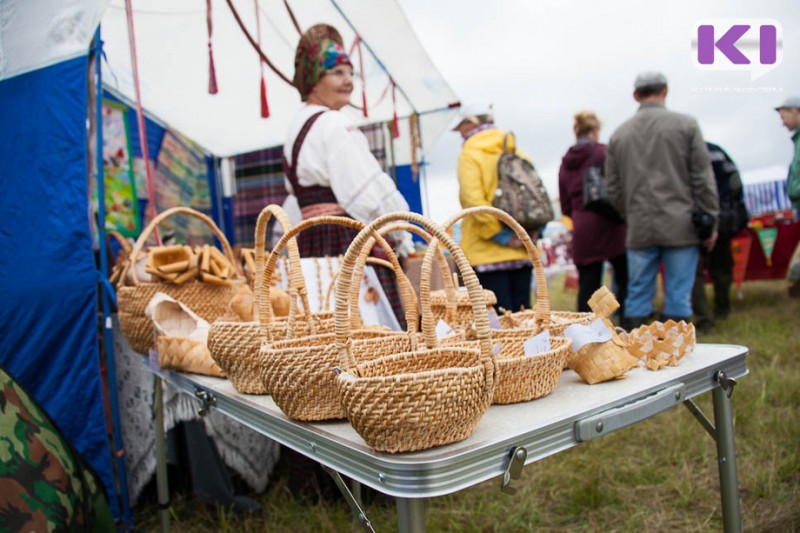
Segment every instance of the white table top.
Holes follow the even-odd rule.
[[[525,403],[492,406],[484,415],[473,434],[463,441],[418,452],[399,454],[379,453],[368,447],[347,421],[309,423],[290,421],[268,396],[239,394],[227,380],[197,375],[150,369],[168,381],[193,395],[197,389],[213,394],[218,410],[254,429],[348,476],[389,495],[408,498],[431,497],[454,492],[502,474],[508,465],[511,449],[523,446],[527,452],[526,464],[579,444],[575,428],[579,421],[625,406],[637,409],[636,404],[670,390],[680,390],[681,394],[654,412],[639,410],[636,419],[644,419],[670,406],[711,390],[719,385],[714,378],[719,370],[736,379],[747,374],[745,360],[748,350],[743,346],[699,344],[693,353],[681,360],[679,366],[653,371],[642,368],[633,369],[622,379],[589,386],[572,371],[564,371],[556,389],[546,397]]]

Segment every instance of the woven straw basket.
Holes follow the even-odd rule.
[[[265,389],[269,390],[276,404],[289,418],[308,421],[345,418],[345,413],[336,389],[333,368],[339,363],[334,334],[311,335],[276,341],[269,338],[269,331],[265,329],[261,351],[261,368],[260,373]],[[361,323],[359,310],[359,287],[367,257],[376,239],[392,261],[386,265],[397,274],[402,297],[406,305],[406,320],[413,325],[417,320],[417,307],[414,290],[403,271],[392,249],[381,235],[372,236],[359,255],[352,278],[358,281],[351,284],[349,295],[351,338],[354,351],[359,360],[368,360],[393,353],[392,349],[399,343],[415,343],[416,339],[402,332],[393,331],[380,327],[364,327]],[[357,229],[363,229],[363,223],[350,219],[338,217],[319,217],[302,222],[290,230],[278,243],[268,261],[266,269],[270,269],[275,256],[282,249],[283,243],[304,229],[322,223],[334,223]],[[360,343],[366,339],[373,339],[371,343]],[[386,262],[371,258],[381,264]],[[391,232],[399,229],[391,226]]]
[[[163,212],[155,217],[142,232],[131,253],[128,268],[130,275],[122,274],[117,291],[120,326],[123,333],[134,350],[140,353],[145,353],[155,345],[155,338],[151,321],[144,312],[151,298],[158,292],[163,292],[185,304],[206,321],[210,322],[225,314],[230,301],[243,281],[235,272],[236,279],[227,285],[211,284],[194,279],[179,285],[160,282],[140,282],[137,278],[135,264],[148,239],[156,227],[165,220],[179,214],[191,216],[199,219],[209,226],[222,245],[225,255],[231,263],[235,265],[235,258],[225,235],[220,231],[211,218],[200,212],[186,207],[176,207]]]
[[[694,325],[683,321],[677,322],[669,320],[663,323],[657,321],[648,326],[643,326],[630,332],[626,340],[630,343],[629,351],[632,355],[642,360],[648,369],[657,370],[665,366],[676,366],[681,358],[692,352],[696,343],[696,334]]]
[[[537,288],[535,306],[530,312],[529,326],[525,327],[508,326],[498,330],[492,330],[492,342],[495,347],[500,342],[500,348],[496,356],[498,372],[495,389],[493,403],[500,404],[516,403],[536,399],[552,392],[558,384],[560,376],[571,350],[572,342],[553,332],[548,289],[540,252],[523,227],[512,217],[503,211],[490,206],[478,206],[461,211],[446,221],[445,227],[449,228],[459,220],[469,216],[488,214],[495,217],[511,229],[522,242],[531,260]],[[550,349],[544,352],[524,355],[524,341],[546,329],[551,330]],[[424,270],[431,257],[427,252],[422,264]],[[423,323],[423,328],[427,329],[430,325]]]
[[[225,316],[213,322],[209,331],[208,346],[212,357],[224,371],[236,390],[248,394],[268,394],[259,375],[262,327],[269,327],[272,337],[279,339],[299,335],[314,334],[333,331],[332,314],[311,314],[298,311],[297,304],[298,298],[304,310],[310,309],[300,263],[300,258],[295,238],[286,242],[289,264],[289,286],[290,306],[289,317],[273,317],[268,294],[266,299],[258,297],[264,292],[264,286],[272,286],[274,270],[265,271],[265,255],[266,229],[270,218],[274,217],[287,233],[292,227],[288,217],[281,207],[273,204],[265,207],[259,215],[255,230],[255,292],[254,321],[246,322]]]
[[[344,258],[337,281],[335,327],[340,366],[337,370],[336,386],[348,419],[354,428],[369,446],[378,451],[394,453],[420,450],[461,440],[470,435],[491,403],[494,386],[495,369],[486,308],[478,281],[462,252],[442,229],[425,217],[414,213],[402,212],[381,216],[359,233]],[[351,334],[348,297],[356,256],[369,239],[371,231],[395,220],[404,220],[422,226],[434,237],[446,245],[462,273],[472,303],[478,341],[471,347],[426,347],[384,356],[360,363],[356,359]],[[377,343],[381,340],[365,340],[364,343]]]
[[[583,345],[569,358],[568,366],[577,373],[589,384],[593,384],[621,377],[630,369],[638,366],[638,360],[628,352],[628,343],[617,335],[614,327],[609,318],[619,307],[619,303],[607,287],[602,286],[590,297],[588,304],[596,316],[600,318],[611,334],[611,338],[603,342],[594,342]]]

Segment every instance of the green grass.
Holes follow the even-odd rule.
[[[501,493],[497,478],[455,494],[429,500],[426,521],[429,531],[686,531],[691,532],[720,531],[722,527],[715,443],[687,410],[679,406],[649,420],[524,467],[515,496]],[[784,282],[753,282],[744,285],[744,299],[734,299],[731,318],[718,324],[715,333],[701,336],[700,342],[742,344],[751,348],[747,360],[749,375],[740,379],[733,396],[743,529],[750,532],[800,532],[800,300],[788,299]],[[363,531],[343,502],[308,504],[291,497],[284,465],[280,465],[265,494],[254,495],[263,505],[262,511],[246,518],[199,506],[191,496],[174,494],[171,511],[173,531],[199,532],[302,531]],[[365,507],[376,532],[397,530],[395,506],[380,498]],[[136,510],[136,526],[146,531],[158,531],[159,523],[153,495],[147,495]],[[553,309],[574,310],[575,294],[562,291],[563,282],[556,278],[550,288]],[[709,393],[696,401],[710,418],[713,412]]]

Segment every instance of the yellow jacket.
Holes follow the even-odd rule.
[[[491,206],[498,183],[497,166],[502,147],[505,132],[494,128],[479,132],[468,138],[464,144],[458,159],[457,171],[459,183],[459,197],[462,208],[478,206]],[[499,244],[491,239],[505,227],[492,215],[479,215],[463,219],[461,246],[468,260],[472,266],[524,259],[529,257],[525,248],[512,248]],[[513,136],[509,136],[508,150],[512,150],[516,147]],[[529,160],[528,156],[519,151],[519,155]]]

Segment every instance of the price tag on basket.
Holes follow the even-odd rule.
[[[570,326],[564,331],[564,335],[573,341],[573,350],[577,352],[583,346],[590,343],[598,343],[605,342],[612,339],[612,334],[605,323],[602,319],[598,319],[590,324],[586,325],[575,324]]]
[[[453,329],[448,323],[441,319],[439,319],[435,328],[437,339],[441,339],[456,335],[456,333]]]
[[[551,350],[550,334],[548,329],[528,339],[524,343],[524,354],[527,355],[546,352]]]

